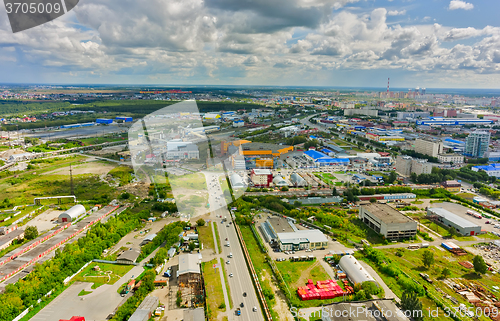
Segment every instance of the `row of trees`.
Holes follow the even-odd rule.
[[[56,290],[56,292],[64,287],[64,279],[78,271],[84,264],[94,259],[100,258],[103,250],[110,247],[115,244],[124,236],[134,229],[141,225],[141,219],[147,219],[149,216],[149,210],[145,210],[138,212],[134,212],[130,209],[123,212],[117,217],[112,217],[104,224],[98,223],[88,231],[86,235],[75,242],[67,244],[62,251],[60,249],[56,250],[55,257],[35,266],[33,271],[24,278],[13,284],[9,284],[0,296],[0,321],[9,321],[15,318],[18,314],[31,305],[37,306],[37,299],[45,300],[45,295],[52,290]]]

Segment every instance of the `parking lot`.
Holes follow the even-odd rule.
[[[430,204],[430,207],[440,207],[445,209],[455,214],[472,222],[481,226],[483,231],[484,230],[489,232],[493,232],[500,233],[500,229],[494,227],[500,224],[500,220],[492,218],[491,219],[481,218],[483,219],[478,219],[466,214],[467,210],[471,210],[470,209],[459,204],[446,202],[442,203],[436,203]],[[474,209],[474,211],[479,212],[478,210]],[[491,222],[487,225],[486,222]]]

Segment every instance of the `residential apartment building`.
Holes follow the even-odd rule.
[[[408,156],[400,155],[398,155],[396,161],[396,172],[404,176],[410,176],[411,172],[411,167],[412,157]]]
[[[431,174],[432,172],[432,163],[427,163],[429,162],[425,159],[412,159],[411,172],[411,173],[415,173],[416,175],[427,174]]]
[[[426,140],[419,138],[415,140],[415,152],[434,157],[437,157],[438,155],[443,153],[443,143],[440,141],[434,141]]]
[[[488,149],[489,144],[490,140],[490,132],[484,131],[477,131],[470,133],[466,140],[465,149],[464,155],[472,157],[480,158],[484,157]]]

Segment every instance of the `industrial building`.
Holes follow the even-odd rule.
[[[351,283],[356,284],[361,284],[365,282],[372,282],[377,284],[375,280],[366,270],[353,255],[345,255],[340,258],[339,265],[340,269],[346,274]]]
[[[273,182],[275,186],[280,187],[288,186],[288,184],[282,176],[278,175],[273,178]]]
[[[58,222],[61,223],[69,222],[73,222],[75,221],[86,213],[85,207],[81,204],[77,204],[59,215],[58,218]]]
[[[415,140],[415,152],[434,157],[437,157],[438,155],[443,153],[443,143],[440,141],[433,141],[419,138]]]
[[[447,181],[441,183],[441,184],[447,191],[452,192],[460,192],[461,187],[461,183],[455,180],[449,180]]]
[[[299,230],[292,232],[277,233],[278,244],[280,249],[283,251],[291,251],[311,249],[325,249],[328,245],[328,240],[324,234],[319,230],[314,229],[310,230]]]
[[[307,186],[307,182],[298,174],[296,173],[292,173],[290,177],[290,180],[293,186],[298,187],[300,187]]]
[[[319,152],[315,150],[309,150],[304,152],[304,155],[310,159],[314,162],[316,166],[335,165],[349,165],[349,159],[347,158],[333,158],[321,152]]]
[[[399,193],[395,194],[384,194],[364,195],[360,195],[356,196],[361,200],[359,201],[368,201],[372,199],[373,198],[377,200],[378,201],[385,201],[406,200],[414,200],[416,197],[416,195],[412,193]]]
[[[243,180],[241,176],[235,173],[234,173],[230,175],[230,179],[231,187],[234,189],[239,189],[246,188],[246,185]]]
[[[156,308],[158,307],[159,303],[159,298],[154,296],[147,296],[141,303],[136,310],[130,317],[127,321],[146,321],[150,319],[153,315]]]
[[[500,163],[493,163],[495,164],[491,164],[482,166],[474,166],[473,165],[472,170],[476,172],[481,171],[481,170],[486,172],[489,175],[487,176],[498,177],[496,178],[500,177]]]
[[[201,253],[195,254],[185,254],[179,255],[178,281],[180,283],[188,284],[191,282],[199,282],[201,275],[200,269],[201,261]]]
[[[140,246],[146,245],[147,244],[153,241],[153,240],[157,235],[156,233],[152,233],[152,234],[147,235],[140,244]]]
[[[166,144],[167,146],[166,159],[170,160],[181,159],[199,159],[199,150],[197,145],[190,142],[174,141],[170,141]]]
[[[16,229],[5,235],[0,236],[0,250],[2,250],[10,246],[15,240],[19,240],[23,238],[24,236],[24,230],[20,229]]]
[[[283,232],[294,232],[298,230],[295,226],[292,221],[282,217],[272,216],[274,217],[268,217],[266,221],[259,225],[259,228],[265,240],[270,243],[278,242],[278,238],[277,234]]]
[[[390,240],[411,238],[415,236],[417,232],[417,222],[404,215],[387,204],[373,203],[373,204],[360,205],[359,217],[364,223],[376,232],[384,236],[385,238]]]
[[[115,117],[115,120],[121,120],[125,122],[132,122],[133,120],[133,118],[131,117]]]
[[[130,249],[126,251],[119,255],[117,259],[117,263],[120,264],[131,265],[136,263],[136,261],[140,254],[140,251],[134,249]]]
[[[435,220],[439,222],[448,227],[452,227],[459,233],[465,236],[473,235],[477,235],[481,233],[481,226],[474,223],[445,209],[441,208],[427,208],[427,217]]]
[[[293,146],[281,145],[265,143],[254,143],[250,142],[250,143],[241,144],[243,156],[254,156],[267,157],[271,158],[274,157],[278,157],[289,152],[293,151]]]
[[[400,120],[412,119],[423,118],[427,118],[431,115],[430,114],[429,112],[408,112],[398,111],[397,114],[397,119]]]
[[[251,182],[257,187],[269,187],[270,183],[272,182],[273,178],[271,171],[268,169],[252,169],[250,175]]]
[[[183,321],[196,321],[205,320],[204,308],[200,307],[201,308],[191,309],[185,309],[183,312]]]
[[[472,125],[489,125],[495,123],[491,120],[481,119],[468,119],[446,118],[437,118],[431,117],[427,120],[417,120],[416,123],[417,125],[440,126],[451,126]]]
[[[465,147],[464,155],[472,157],[480,158],[484,157],[488,150],[490,139],[490,132],[486,131],[477,131],[470,133],[466,140]]]
[[[113,120],[111,119],[98,118],[100,119],[96,119],[96,123],[99,124],[112,124],[113,122]]]

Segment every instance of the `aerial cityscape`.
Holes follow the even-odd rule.
[[[17,3],[6,0],[0,18],[0,321],[321,321],[351,321],[500,320],[500,34],[498,2],[378,0],[196,1],[165,0],[137,1],[63,0],[51,17],[52,2],[45,0]]]

